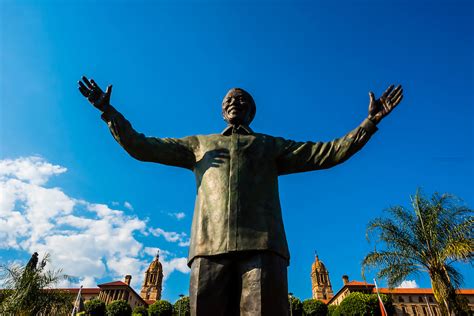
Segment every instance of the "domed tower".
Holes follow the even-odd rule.
[[[315,260],[312,266],[311,276],[312,284],[312,298],[314,299],[323,300],[321,299],[327,300],[333,298],[333,293],[332,288],[329,277],[329,273],[323,263],[319,259],[317,255],[315,255]]]
[[[163,274],[163,270],[162,265],[159,260],[159,250],[158,252],[154,260],[153,260],[145,273],[145,277],[141,291],[140,296],[145,300],[149,300],[156,301],[161,299],[162,286]]]

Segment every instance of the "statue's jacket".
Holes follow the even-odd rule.
[[[290,256],[285,235],[279,198],[278,176],[288,174],[329,168],[343,162],[363,147],[377,129],[374,123],[367,119],[359,126],[343,137],[329,142],[299,142],[253,132],[248,126],[229,126],[220,134],[190,136],[182,138],[164,138],[148,137],[135,131],[127,120],[111,105],[102,115],[116,141],[133,157],[139,160],[186,168],[194,172],[197,186],[197,194],[192,225],[188,265],[197,256],[209,256],[240,251],[265,250],[274,252],[288,260]]]

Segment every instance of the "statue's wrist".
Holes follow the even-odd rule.
[[[376,125],[380,122],[380,119],[377,118],[377,116],[371,115],[369,114],[367,118],[369,120]]]

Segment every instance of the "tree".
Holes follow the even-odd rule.
[[[88,316],[105,316],[106,312],[106,306],[104,302],[98,299],[93,299],[86,302],[85,303],[85,311]]]
[[[358,315],[377,316],[381,315],[380,306],[379,308],[378,298],[376,294],[366,294],[359,292],[355,292],[348,294],[341,303],[331,315]],[[389,297],[385,295],[381,294],[381,298],[383,302],[388,314],[390,315],[394,314],[394,310]]]
[[[359,292],[350,293],[339,305],[339,310],[342,315],[368,315],[368,308],[365,294]]]
[[[45,255],[42,260],[38,262],[38,253],[32,255],[27,265],[23,267],[18,265],[0,265],[0,279],[3,283],[4,289],[2,294],[4,297],[0,305],[0,314],[13,315],[34,315],[38,314],[49,315],[65,315],[71,312],[73,299],[70,294],[56,290],[51,290],[59,281],[70,278],[60,272],[62,270],[46,270],[45,267],[49,261],[49,254]]]
[[[473,234],[474,218],[470,209],[460,203],[459,199],[449,194],[440,195],[436,193],[429,199],[425,198],[419,191],[411,199],[413,210],[408,210],[401,206],[389,207],[388,212],[391,218],[377,218],[368,224],[367,237],[370,243],[369,234],[374,233],[377,239],[385,244],[386,250],[375,250],[371,252],[364,258],[362,266],[363,275],[366,268],[379,268],[377,278],[387,278],[389,287],[393,288],[404,280],[407,276],[421,272],[427,272],[430,276],[433,293],[443,315],[459,311],[456,301],[455,289],[462,285],[463,277],[453,265],[454,262],[472,262],[474,246]]]
[[[307,299],[303,301],[302,305],[303,311],[303,315],[308,316],[326,316],[328,313],[328,308],[326,304],[319,300],[313,299]]]
[[[294,316],[302,316],[303,308],[303,307],[302,303],[300,299],[292,295],[290,295],[288,296],[289,302],[289,306],[288,304],[289,311],[289,315]]]
[[[328,315],[331,316],[340,316],[341,314],[339,310],[339,305],[329,305],[328,308]]]
[[[176,316],[190,316],[190,303],[189,298],[188,296],[184,296],[177,300],[173,306],[173,315]]]
[[[146,308],[143,306],[138,306],[133,309],[133,311],[132,316],[148,316],[148,312]]]
[[[111,302],[106,308],[107,312],[107,316],[131,316],[132,312],[132,310],[129,304],[124,300],[118,300]]]
[[[149,316],[170,316],[172,315],[173,307],[171,303],[165,300],[160,300],[158,301],[157,301],[153,304],[149,306],[148,311]]]

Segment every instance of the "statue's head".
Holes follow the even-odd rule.
[[[256,106],[254,101],[252,97],[249,93],[244,90],[240,88],[231,88],[228,92],[224,98],[222,104],[222,113],[225,121],[233,125],[244,125],[249,126],[254,117],[256,112]]]

